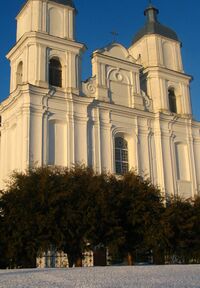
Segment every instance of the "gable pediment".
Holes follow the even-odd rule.
[[[97,52],[101,54],[106,56],[111,57],[125,61],[126,61],[130,62],[135,63],[136,61],[130,54],[128,50],[122,45],[118,43],[113,43],[109,45],[108,46],[103,48],[96,51]]]

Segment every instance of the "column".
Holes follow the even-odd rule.
[[[113,152],[111,135],[111,131],[110,118],[109,111],[105,110],[100,110],[100,141],[101,161],[101,170],[104,171],[112,171],[112,166]]]

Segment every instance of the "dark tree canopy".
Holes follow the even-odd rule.
[[[136,256],[140,254],[150,255],[154,263],[164,263],[165,259],[169,262],[175,262],[188,263],[200,261],[200,198],[190,201],[184,201],[180,199],[172,199],[165,207],[160,191],[147,180],[131,171],[120,177],[104,173],[100,174],[95,173],[92,169],[84,166],[75,166],[69,170],[56,167],[32,168],[23,173],[13,173],[7,190],[2,192],[0,199],[0,267],[36,267],[36,257],[42,252],[54,247],[67,253],[70,266],[74,265],[79,266],[81,262],[82,253],[88,249],[94,250],[98,247],[108,248],[113,259],[128,257],[128,263],[132,264],[138,260]]]

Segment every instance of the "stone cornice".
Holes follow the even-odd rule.
[[[139,69],[143,67],[141,65],[134,62],[133,61],[123,60],[119,58],[114,57],[107,55],[105,55],[101,53],[97,50],[98,51],[93,52],[92,57],[93,59],[96,55],[97,56],[100,58],[105,59],[105,61],[110,61],[108,60],[123,64],[128,65],[132,67],[134,67],[138,69],[139,67]]]
[[[43,45],[52,47],[52,44],[55,44],[55,46],[58,46],[59,43],[61,49],[64,51],[68,49],[65,48],[68,47],[72,49],[80,50],[83,52],[87,49],[85,45],[84,44],[73,41],[66,39],[61,38],[49,35],[48,33],[36,32],[26,32],[19,40],[11,49],[6,56],[8,60],[9,59],[10,59],[14,53],[18,50],[21,45],[26,44],[32,43],[35,44],[45,44]],[[33,42],[31,41],[32,39],[33,41]]]
[[[166,78],[166,74],[173,77],[180,77],[186,79],[190,81],[194,79],[193,78],[192,76],[179,71],[175,71],[170,69],[158,66],[150,66],[148,67],[142,68],[141,70],[143,73],[144,74],[151,72],[151,73],[155,72],[156,73],[163,73],[165,77],[163,78]]]

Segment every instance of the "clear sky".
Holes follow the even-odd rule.
[[[110,32],[115,31],[119,34],[116,40],[128,48],[133,37],[139,28],[143,26],[145,19],[143,12],[148,4],[148,0],[74,0],[78,13],[76,21],[77,40],[86,44],[88,49],[84,56],[83,63],[83,80],[89,77],[91,73],[90,58],[91,53],[96,49],[105,46],[114,39]],[[159,17],[160,22],[176,31],[183,45],[182,50],[184,69],[187,74],[192,75],[194,79],[191,84],[191,90],[193,111],[195,119],[200,120],[200,34],[199,30],[200,24],[200,0],[152,0],[152,3],[160,10]],[[0,100],[5,99],[9,93],[9,63],[6,59],[5,56],[15,42],[16,27],[15,18],[25,0],[17,0],[1,1],[0,36],[0,83],[1,87],[0,94]]]

